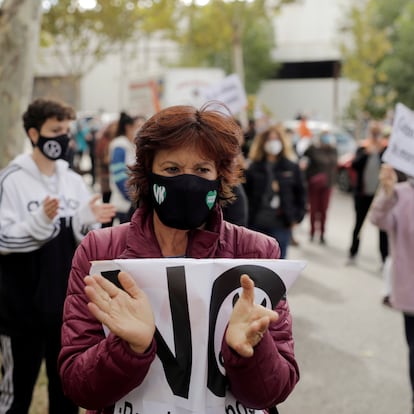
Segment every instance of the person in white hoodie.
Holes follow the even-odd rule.
[[[413,218],[414,206],[414,177],[408,177],[406,182],[398,182],[398,175],[391,165],[383,164],[379,173],[380,189],[374,199],[369,214],[370,221],[381,229],[387,232],[390,245],[391,259],[391,280],[390,305],[403,313],[405,333],[409,354],[409,371],[412,393],[412,410],[414,414],[414,279],[413,275],[414,263],[414,222]]]
[[[133,207],[131,201],[128,191],[127,184],[129,171],[129,167],[135,165],[135,144],[134,140],[137,133],[146,120],[143,116],[131,116],[124,112],[121,112],[118,124],[116,138],[111,141],[109,147],[110,167],[109,165],[110,175],[111,202],[116,207],[116,217],[120,224],[130,221],[130,217],[133,211]]]
[[[48,378],[49,413],[70,414],[78,412],[78,407],[64,395],[57,369],[57,358],[61,347],[60,336],[63,308],[71,262],[76,247],[89,229],[111,220],[115,213],[114,206],[100,202],[99,195],[92,196],[82,177],[72,170],[64,159],[69,141],[70,124],[75,118],[74,110],[63,103],[48,99],[36,99],[28,107],[23,116],[24,127],[33,147],[32,152],[19,155],[5,168],[0,172],[0,351],[2,363],[2,376],[0,384],[0,413],[28,413],[34,388],[42,362],[44,359]]]

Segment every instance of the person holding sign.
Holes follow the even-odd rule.
[[[191,368],[195,363],[178,344],[195,340],[186,328],[189,319],[184,302],[193,300],[179,284],[180,276],[172,277],[168,289],[173,291],[166,309],[153,308],[148,297],[129,273],[122,272],[117,275],[116,285],[101,275],[88,275],[92,261],[114,259],[148,259],[165,258],[177,260],[213,258],[278,259],[281,251],[275,238],[223,221],[221,206],[233,198],[232,189],[240,183],[241,173],[236,161],[241,151],[239,143],[241,130],[232,118],[206,105],[199,110],[190,106],[177,106],[164,109],[150,118],[139,131],[136,140],[136,163],[131,169],[130,185],[134,200],[139,206],[129,223],[95,231],[82,242],[74,256],[66,300],[62,333],[62,348],[59,358],[60,373],[66,394],[91,413],[163,413],[168,414],[245,412],[261,413],[286,399],[299,379],[298,366],[295,359],[291,317],[285,296],[271,309],[254,302],[254,275],[243,274],[240,278],[240,294],[229,317],[222,337],[217,338],[224,374],[222,378],[211,376],[210,365],[205,373],[192,373]],[[155,325],[155,315],[166,314],[174,320],[187,322],[170,324],[171,335],[167,338]],[[196,360],[209,360],[209,356],[200,354]],[[161,350],[167,350],[168,355],[161,360]],[[204,315],[196,314],[194,323]],[[161,370],[163,377],[154,376]],[[194,383],[194,376],[202,380]],[[149,396],[148,389],[156,390]],[[211,336],[206,332],[205,342]]]
[[[398,182],[398,175],[391,165],[383,163],[379,177],[381,188],[373,201],[369,216],[370,221],[388,234],[390,243],[391,259],[391,283],[390,302],[391,306],[403,312],[406,338],[409,351],[409,369],[412,391],[412,397],[414,402],[414,282],[413,274],[414,264],[414,223],[412,219],[414,208],[414,178],[410,176],[406,182]]]

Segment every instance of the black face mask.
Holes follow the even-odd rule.
[[[149,177],[150,191],[150,196],[152,204],[160,219],[163,224],[169,227],[184,230],[194,229],[200,227],[207,219],[218,198],[219,180],[210,180],[191,174],[184,174],[171,177],[167,177],[151,173]]]
[[[42,153],[44,155],[51,160],[63,159],[66,155],[69,143],[70,138],[67,134],[63,134],[55,137],[50,137],[50,138],[39,135],[38,141],[36,145]]]

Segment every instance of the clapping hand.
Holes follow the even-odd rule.
[[[248,275],[244,274],[240,279],[242,289],[242,293],[234,306],[227,329],[225,339],[228,345],[241,356],[246,357],[251,357],[254,353],[254,348],[261,340],[270,323],[276,321],[279,317],[277,312],[254,303],[254,282]]]
[[[59,198],[55,198],[53,197],[47,196],[43,202],[43,208],[44,212],[51,222],[54,218],[58,213],[59,205]]]
[[[149,301],[144,291],[139,288],[133,278],[127,272],[119,272],[118,279],[124,290],[120,289],[111,282],[100,275],[90,275],[85,277],[85,292],[90,301],[87,306],[91,312],[99,321],[107,326],[111,332],[128,342],[132,350],[138,353],[144,353],[151,344],[155,331],[155,324],[153,312]]]
[[[112,220],[116,213],[115,208],[112,204],[108,203],[100,203],[101,195],[97,194],[92,197],[89,203],[91,209],[96,219],[100,223],[108,223]]]

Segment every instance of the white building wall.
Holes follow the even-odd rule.
[[[121,60],[119,55],[110,55],[103,62],[95,67],[86,75],[82,78],[80,86],[80,106],[79,110],[84,111],[118,112],[123,106],[122,98],[123,100],[124,81],[121,76],[122,71],[121,64]]]
[[[272,56],[278,61],[290,62],[301,61],[336,60],[340,58],[339,50],[339,46],[342,34],[338,31],[343,25],[346,12],[351,5],[351,0],[298,0],[294,3],[283,6],[279,15],[275,17],[275,34],[277,47]]]
[[[344,25],[346,12],[351,4],[351,0],[298,0],[297,2],[283,6],[280,13],[275,19],[275,32],[277,48],[273,51],[273,57],[280,62],[295,62],[318,61],[340,60],[340,51],[339,46],[343,38],[340,28]],[[279,120],[293,119],[298,113],[307,113],[310,117],[334,123],[340,122],[356,88],[356,84],[343,78],[336,79],[330,78],[323,79],[296,79],[270,80],[263,82],[257,95],[259,104],[263,104],[271,112],[273,117]]]
[[[172,42],[161,39],[156,36],[150,38],[143,37],[108,56],[101,62],[93,66],[91,70],[82,77],[80,84],[80,100],[77,110],[84,112],[96,112],[102,110],[106,112],[118,112],[124,109],[128,110],[129,98],[129,83],[156,77],[162,73],[166,64],[177,61],[177,46]],[[69,56],[67,56],[65,66],[47,50],[40,50],[35,72],[37,76],[64,76],[70,74]]]
[[[355,89],[355,84],[343,78],[336,80],[332,79],[303,79],[281,80],[271,80],[263,82],[257,95],[258,104],[266,109],[271,111],[271,116],[274,120],[281,121],[294,119],[298,113],[306,113],[310,118],[325,121],[332,123],[340,123],[340,119],[346,108]]]

